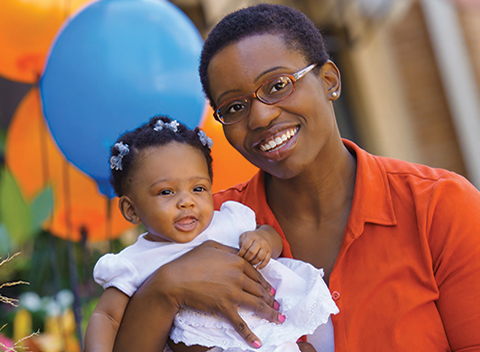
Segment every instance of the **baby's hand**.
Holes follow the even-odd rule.
[[[264,238],[254,231],[246,231],[240,236],[239,243],[240,249],[238,255],[242,257],[253,265],[259,264],[256,269],[261,269],[265,267],[271,259],[271,255],[272,251],[270,243]]]

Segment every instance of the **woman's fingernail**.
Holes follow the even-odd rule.
[[[274,303],[274,309],[277,310],[279,309],[280,305],[276,300]]]
[[[279,322],[283,323],[285,320],[286,319],[284,315],[280,314],[279,313],[278,318]]]
[[[272,286],[271,288],[271,295],[274,296],[276,292],[276,291]]]
[[[255,348],[260,348],[262,345],[260,341],[254,341],[253,344]]]

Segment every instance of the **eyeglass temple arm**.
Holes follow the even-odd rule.
[[[293,75],[296,80],[300,79],[302,77],[310,71],[316,66],[317,66],[317,63],[314,63],[295,73]]]

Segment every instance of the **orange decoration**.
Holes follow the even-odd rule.
[[[213,110],[208,106],[202,120],[202,129],[214,142],[212,149],[213,167],[213,173],[214,177],[213,184],[213,193],[218,191],[248,180],[259,170],[247,161],[242,155],[231,146],[224,135],[222,125],[213,119]]]
[[[41,75],[47,54],[57,32],[67,17],[92,0],[1,0],[0,11],[0,74],[10,80],[28,83],[36,83]]]
[[[38,88],[33,88],[25,97],[17,108],[12,120],[7,134],[6,149],[6,164],[19,184],[25,198],[31,199],[48,184],[52,184],[54,197],[54,208],[52,217],[45,222],[44,228],[59,237],[75,241],[81,241],[81,229],[86,230],[88,240],[95,241],[112,239],[118,236],[133,225],[124,220],[118,208],[118,197],[111,200],[111,217],[109,222],[107,211],[108,199],[99,193],[95,181],[70,164],[59,150],[46,126],[41,112],[40,99]]]

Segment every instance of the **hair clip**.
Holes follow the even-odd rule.
[[[121,141],[115,144],[114,143],[114,148],[116,148],[119,152],[119,154],[110,158],[110,165],[111,169],[120,170],[122,170],[122,158],[129,153],[129,148],[127,144],[125,144]]]
[[[207,136],[205,132],[203,130],[199,130],[197,133],[198,136],[200,140],[203,145],[208,147],[210,150],[213,145],[213,140]]]
[[[168,128],[174,132],[177,132],[178,130],[179,123],[175,120],[173,120],[169,123],[164,122],[164,121],[160,119],[158,120],[157,120],[154,126],[154,130],[157,131],[161,131],[164,127]]]

